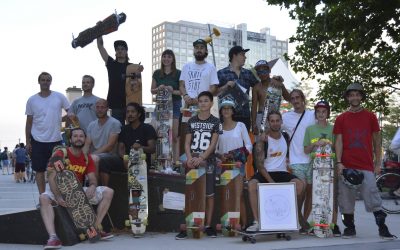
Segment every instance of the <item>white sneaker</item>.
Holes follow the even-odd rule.
[[[260,227],[258,222],[256,221],[254,222],[252,222],[254,223],[245,230],[248,232],[255,232],[259,231]]]

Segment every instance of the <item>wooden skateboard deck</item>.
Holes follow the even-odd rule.
[[[235,83],[234,87],[230,87],[225,91],[221,93],[218,97],[219,98],[219,102],[221,102],[224,100],[230,100],[235,103],[235,111],[238,113],[242,112],[243,107],[247,104],[249,103],[249,96],[241,89],[238,78],[236,81],[235,79]]]
[[[142,82],[141,75],[139,71],[140,64],[129,64],[126,69],[126,79],[125,84],[126,100],[126,104],[133,102],[140,103],[138,104],[142,105]]]
[[[313,180],[311,221],[310,225],[313,227],[314,233],[318,238],[324,238],[332,236],[332,232],[331,230],[333,225],[331,225],[333,209],[333,196],[334,164],[333,160],[334,154],[332,154],[331,146],[329,144],[323,147],[319,147],[316,152],[312,154],[313,160],[312,164],[313,170]]]
[[[125,222],[127,226],[131,226],[132,232],[135,237],[141,237],[145,233],[148,220],[148,194],[147,173],[146,156],[142,150],[137,150],[131,149],[129,156],[128,169],[128,178],[129,200],[129,221]]]
[[[265,132],[268,127],[267,121],[267,117],[268,113],[274,110],[275,111],[279,111],[281,103],[282,95],[282,90],[277,88],[272,87],[268,87],[266,90],[266,96],[264,104],[263,116],[261,121],[261,125],[260,132]]]
[[[173,115],[172,94],[170,90],[164,89],[159,89],[156,98],[156,105],[154,113],[156,120],[156,130],[158,138],[156,144],[156,168],[160,171],[167,170],[169,167],[171,172],[172,170],[173,161],[172,158],[173,154],[172,149],[172,125]]]
[[[72,48],[76,48],[79,46],[83,48],[84,47],[90,43],[95,39],[103,35],[109,34],[110,33],[116,31],[121,23],[125,22],[126,18],[126,16],[123,12],[119,14],[113,14],[109,16],[101,22],[100,22],[93,27],[87,29],[79,33],[78,37],[73,39],[72,44]]]
[[[90,242],[95,242],[100,239],[100,235],[95,226],[96,214],[89,202],[83,189],[81,184],[72,171],[66,169],[65,163],[63,157],[53,156],[50,161],[56,172],[55,181],[57,187],[63,199],[67,205],[66,209],[72,220],[79,234],[81,240],[88,238]]]
[[[185,222],[186,224],[183,229],[187,229],[186,230],[189,237],[200,239],[203,235],[203,232],[205,220],[206,194],[206,171],[205,166],[201,166],[196,169],[187,169],[186,177],[185,196]]]

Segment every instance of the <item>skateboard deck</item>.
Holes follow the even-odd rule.
[[[248,94],[245,93],[239,85],[240,85],[240,81],[238,78],[236,81],[235,79],[235,83],[234,87],[230,87],[225,91],[218,96],[220,104],[223,100],[229,100],[235,103],[235,109],[236,113],[241,113],[244,106],[249,103],[249,98]]]
[[[148,220],[148,194],[147,173],[146,156],[142,150],[137,150],[131,149],[129,156],[128,169],[128,178],[129,200],[129,221],[126,222],[126,226],[131,226],[132,232],[135,237],[141,237],[145,233]]]
[[[255,244],[257,240],[256,239],[257,236],[264,235],[272,235],[276,234],[276,237],[279,239],[284,239],[288,241],[292,240],[290,235],[287,235],[287,233],[298,232],[296,231],[263,231],[253,232],[249,232],[238,230],[228,227],[227,230],[234,232],[237,234],[242,235],[242,241],[247,242],[247,241],[253,244]]]
[[[189,237],[198,239],[203,236],[203,232],[205,220],[206,194],[206,162],[202,162],[204,163],[200,167],[196,169],[192,169],[186,168],[187,172],[186,174],[185,197],[185,225],[182,225],[182,230],[186,230]]]
[[[282,95],[282,90],[277,88],[272,87],[268,87],[266,90],[266,95],[264,105],[263,116],[262,116],[260,132],[265,132],[268,128],[267,119],[268,113],[274,110],[275,111],[279,111],[281,103]]]
[[[129,64],[126,69],[126,79],[125,84],[126,100],[126,104],[133,102],[140,103],[138,104],[142,105],[142,83],[141,74],[138,70],[140,66],[140,64]]]
[[[161,171],[169,169],[172,171],[172,152],[172,123],[173,115],[172,108],[173,110],[172,99],[172,94],[170,90],[164,89],[159,89],[156,96],[156,106],[154,111],[156,122],[156,130],[158,138],[156,144],[156,166],[157,170]]]
[[[79,46],[83,48],[84,47],[90,43],[95,39],[101,36],[106,35],[112,32],[116,31],[121,23],[125,22],[127,16],[123,13],[117,14],[116,13],[109,16],[101,22],[100,22],[93,27],[87,29],[79,33],[78,37],[73,39],[72,44],[72,48],[76,48]]]
[[[81,184],[74,174],[74,172],[66,169],[66,165],[63,157],[59,156],[54,156],[49,160],[51,166],[53,166],[56,172],[55,181],[57,187],[63,199],[66,203],[66,209],[74,224],[79,234],[79,238],[82,240],[88,238],[90,242],[95,242],[100,239],[100,235],[95,226],[96,214],[89,202],[83,189]]]
[[[314,233],[318,238],[324,238],[332,236],[332,232],[331,230],[333,225],[331,225],[333,209],[333,194],[334,166],[332,150],[330,144],[323,147],[319,147],[316,152],[310,155],[314,158],[312,163],[313,169],[313,180],[311,221],[310,225],[313,227]]]

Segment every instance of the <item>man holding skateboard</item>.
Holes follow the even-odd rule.
[[[107,97],[111,111],[111,116],[115,118],[120,121],[121,125],[125,125],[125,119],[126,91],[125,87],[126,79],[126,70],[129,63],[128,51],[128,47],[126,42],[122,40],[118,40],[114,42],[114,46],[116,54],[116,58],[114,59],[110,57],[105,48],[103,44],[103,38],[99,37],[97,40],[97,46],[101,56],[105,63],[108,71],[109,87]],[[143,71],[143,66],[139,66],[137,70],[137,76]]]
[[[187,159],[187,168],[197,168],[204,162],[206,162],[206,186],[205,229],[207,236],[214,238],[216,237],[216,231],[211,225],[214,209],[215,181],[216,165],[215,151],[218,140],[218,136],[222,133],[222,126],[218,118],[209,113],[213,104],[213,94],[209,91],[204,91],[199,94],[198,98],[199,110],[199,114],[189,119],[185,140],[185,152]],[[187,231],[181,231],[175,238],[179,240],[187,238]]]
[[[248,187],[251,210],[254,218],[254,223],[245,231],[252,232],[259,231],[260,226],[259,222],[257,188],[257,183],[273,183],[292,182],[296,183],[297,201],[303,195],[305,186],[303,182],[294,175],[287,172],[287,159],[288,145],[287,140],[281,132],[282,117],[279,111],[271,111],[267,117],[270,129],[267,138],[266,137],[267,143],[261,141],[257,143],[255,152],[257,172],[248,183]],[[301,203],[298,203],[298,214],[301,226],[304,223],[304,219],[301,213]],[[266,149],[266,144],[269,147]]]
[[[218,90],[219,94],[225,92],[229,88],[234,87],[236,83],[240,85],[240,87],[246,90],[246,94],[249,95],[250,88],[255,86],[258,82],[258,81],[250,70],[243,68],[245,63],[246,59],[245,53],[249,51],[249,49],[244,49],[240,46],[235,46],[230,49],[229,54],[229,65],[222,69],[217,72],[219,81]],[[241,112],[236,114],[236,120],[244,123],[248,131],[250,130],[251,121],[250,118],[250,107],[247,99],[247,103],[242,107]]]
[[[61,144],[62,139],[61,137],[60,128],[62,117],[62,109],[68,111],[70,105],[66,97],[62,94],[58,92],[50,90],[50,86],[52,82],[52,76],[46,72],[42,72],[37,79],[40,86],[40,92],[30,97],[27,102],[25,115],[27,115],[25,132],[26,136],[26,150],[31,155],[32,163],[32,168],[36,173],[35,177],[38,188],[40,194],[45,191],[45,174],[47,163],[51,155],[53,147]]]
[[[68,117],[72,120],[79,120],[79,126],[84,129],[85,132],[87,132],[87,128],[90,122],[94,121],[97,117],[96,116],[95,107],[96,101],[100,98],[92,94],[92,92],[95,84],[95,80],[92,76],[88,75],[84,75],[82,79],[82,84],[83,96],[73,101],[70,108],[68,113]]]
[[[84,130],[80,128],[76,128],[71,131],[70,143],[72,145],[66,149],[67,155],[65,155],[61,150],[56,152],[52,155],[59,155],[59,156],[69,160],[69,164],[64,167],[74,172],[79,181],[83,184],[85,174],[88,179],[89,186],[84,188],[87,197],[91,205],[97,205],[97,216],[95,224],[98,230],[100,230],[101,239],[108,239],[113,237],[113,235],[109,233],[105,233],[102,229],[101,223],[109,208],[113,195],[113,190],[104,186],[97,186],[97,182],[95,174],[95,165],[90,155],[85,155],[82,150],[86,137]],[[40,210],[44,224],[49,235],[49,240],[43,249],[57,249],[61,247],[61,241],[56,235],[54,223],[54,211],[52,206],[54,203],[61,206],[66,207],[66,204],[56,186],[55,181],[56,172],[50,163],[47,170],[49,175],[48,179],[50,189],[40,195]]]
[[[342,220],[345,227],[342,238],[354,238],[356,234],[354,219],[356,192],[358,190],[363,198],[366,210],[373,213],[379,229],[379,236],[384,239],[392,240],[398,238],[390,233],[385,223],[386,214],[381,207],[382,201],[376,185],[375,174],[379,174],[381,170],[381,147],[380,130],[378,120],[375,114],[363,108],[361,105],[366,96],[362,86],[358,83],[352,83],[347,88],[344,94],[344,98],[348,102],[350,106],[349,110],[338,116],[335,122],[333,130],[336,140],[335,145],[337,160],[337,170],[343,181],[348,170],[357,170],[356,174],[363,176],[363,181],[358,186],[350,186],[348,182],[339,181],[338,186],[338,201],[340,210],[342,214]]]

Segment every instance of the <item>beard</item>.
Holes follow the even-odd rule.
[[[71,147],[79,149],[82,149],[84,146],[84,142],[79,141],[77,142],[71,142]]]
[[[202,61],[208,56],[208,52],[203,53],[205,54],[196,54],[194,55],[197,62],[198,61]]]

